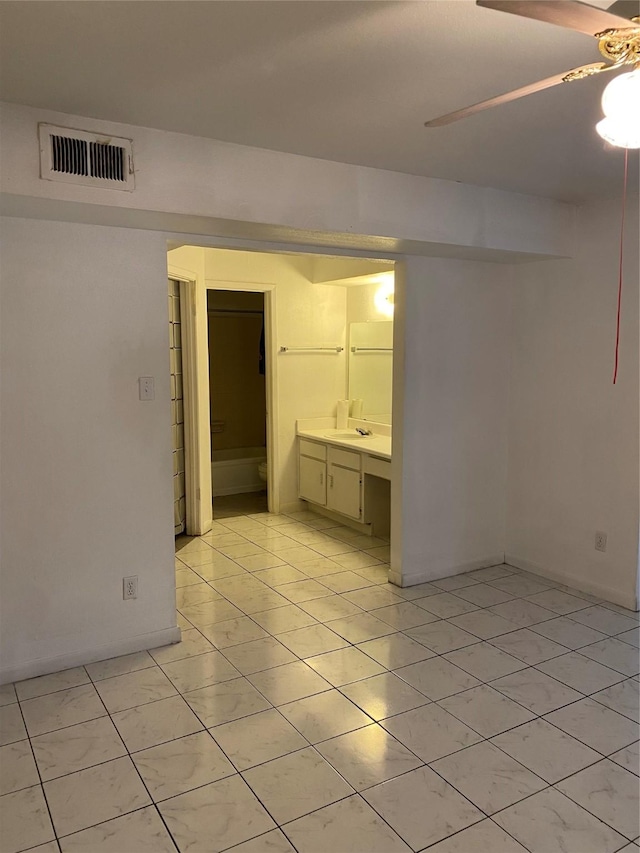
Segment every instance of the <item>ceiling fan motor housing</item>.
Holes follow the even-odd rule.
[[[626,28],[606,30],[595,35],[599,40],[599,50],[606,59],[617,65],[635,64],[640,62],[640,19],[634,18],[631,22],[636,25]]]

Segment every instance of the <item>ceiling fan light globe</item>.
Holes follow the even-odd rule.
[[[640,149],[640,121],[637,119],[631,120],[628,116],[625,118],[616,118],[606,117],[596,124],[596,129],[598,133],[604,140],[617,147],[632,149]]]
[[[618,119],[625,119],[631,113],[640,113],[640,67],[631,72],[621,74],[614,78],[605,88],[602,95],[602,108],[606,117]]]

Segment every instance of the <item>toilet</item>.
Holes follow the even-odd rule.
[[[267,461],[265,460],[258,465],[258,474],[259,478],[263,483],[267,484]]]

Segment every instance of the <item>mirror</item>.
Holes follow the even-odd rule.
[[[392,377],[393,355],[393,321],[371,321],[350,323],[349,330],[348,384],[350,400],[362,400],[362,419],[391,425]]]

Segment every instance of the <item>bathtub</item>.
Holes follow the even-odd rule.
[[[261,491],[265,488],[265,484],[261,481],[258,475],[258,465],[266,460],[266,447],[251,447],[249,448],[242,448],[212,451],[212,493],[214,497],[248,492]]]

